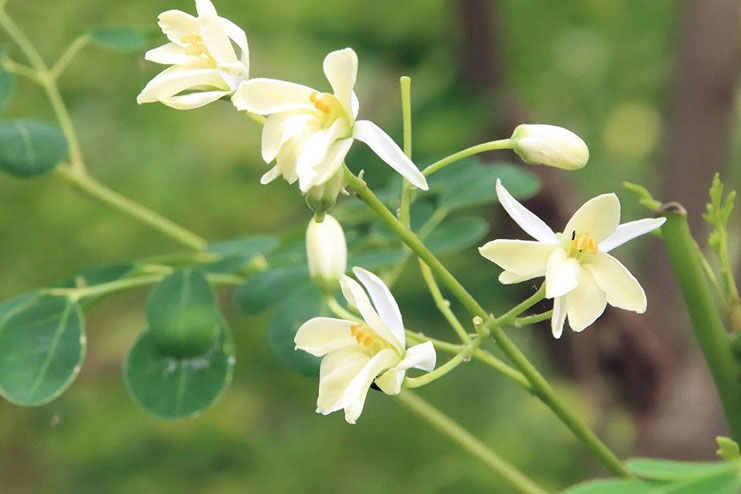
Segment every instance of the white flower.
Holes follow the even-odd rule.
[[[561,233],[554,233],[544,222],[514,199],[498,180],[496,187],[501,204],[516,223],[538,242],[518,240],[496,240],[488,243],[479,249],[481,254],[504,269],[498,280],[505,284],[517,283],[545,275],[546,297],[555,300],[551,324],[554,337],[560,338],[566,317],[572,330],[581,331],[593,323],[603,312],[607,303],[616,307],[641,313],[645,312],[647,303],[644,291],[632,274],[616,259],[607,253],[634,238],[660,227],[666,218],[646,219],[620,224],[620,204],[616,194],[604,194],[589,200],[571,218]]]
[[[311,319],[300,327],[295,337],[296,348],[317,356],[324,356],[321,363],[317,412],[325,415],[341,409],[345,409],[345,418],[348,423],[355,423],[362,411],[367,393],[373,381],[384,392],[390,395],[399,393],[407,368],[418,368],[429,372],[435,368],[436,354],[431,342],[427,342],[405,349],[405,332],[399,308],[388,288],[376,275],[360,268],[355,268],[353,272],[362,283],[373,301],[373,305],[361,286],[349,276],[343,276],[340,282],[343,293],[349,304],[357,308],[364,320],[363,324],[347,320],[322,317]]]
[[[522,124],[515,129],[510,139],[513,150],[528,164],[539,164],[551,166],[567,170],[576,170],[585,166],[589,158],[589,151],[587,146],[581,138],[572,132],[562,127],[538,124]]]
[[[310,221],[306,234],[306,249],[309,273],[312,279],[323,290],[332,293],[336,290],[340,279],[345,273],[347,266],[347,247],[344,233],[341,226],[334,217],[326,214],[320,224],[314,218]]]
[[[247,41],[244,31],[229,20],[219,17],[210,0],[196,0],[197,18],[178,10],[165,11],[159,17],[159,25],[171,43],[148,51],[144,59],[157,63],[172,66],[164,70],[148,83],[136,99],[138,103],[160,102],[175,109],[190,109],[197,108],[234,93],[238,85],[249,78],[249,57]],[[240,49],[239,57],[235,51],[234,43]]]
[[[356,120],[359,104],[353,89],[356,81],[358,62],[356,53],[350,47],[327,54],[323,64],[324,72],[333,90],[333,94],[320,92],[302,85],[273,79],[255,78],[242,84],[232,99],[238,109],[269,116],[264,127],[262,137],[262,156],[267,164],[276,159],[276,165],[262,177],[261,183],[266,184],[282,175],[289,184],[299,180],[299,186],[304,195],[312,187],[323,184],[342,172],[343,161],[355,139],[363,141],[383,160],[418,188],[427,190],[426,179],[413,163],[384,131],[368,120]]]

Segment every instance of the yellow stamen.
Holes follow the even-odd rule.
[[[314,105],[316,109],[328,116],[339,115],[343,110],[343,109],[340,103],[334,95],[327,93],[312,92],[310,96],[310,100]]]
[[[212,62],[215,62],[208,50],[201,36],[193,33],[194,34],[188,34],[181,37],[181,43],[185,44],[185,52],[187,55],[198,56],[204,56]]]
[[[573,248],[581,252],[586,249],[589,253],[596,254],[598,251],[598,246],[595,240],[591,236],[584,234],[576,236],[576,234],[572,241]]]
[[[352,335],[360,345],[367,347],[371,346],[375,342],[375,337],[371,329],[364,324],[360,323],[360,324],[351,325],[350,328]]]
[[[188,34],[181,37],[181,43],[188,44],[194,43],[198,43],[203,41],[201,36],[199,34],[191,33],[193,34]]]

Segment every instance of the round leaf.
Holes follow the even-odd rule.
[[[101,47],[112,51],[125,52],[136,51],[142,49],[148,40],[148,36],[142,31],[134,27],[101,27],[93,29],[90,34],[90,38],[93,43]]]
[[[318,375],[321,359],[295,348],[294,338],[299,327],[305,322],[314,317],[331,315],[326,307],[318,290],[313,287],[308,287],[284,299],[274,312],[268,324],[268,340],[270,347],[282,363],[287,367],[304,375],[313,376]]]
[[[84,357],[86,344],[82,311],[77,303],[63,297],[26,295],[3,304],[6,309],[0,309],[0,356],[0,394],[9,401],[19,405],[36,406],[49,402],[65,391],[77,375]]]
[[[447,221],[442,224],[428,236],[425,242],[429,249],[438,254],[450,253],[471,247],[478,244],[486,235],[489,230],[489,226],[488,222],[481,218],[475,217],[464,217],[454,219]]]
[[[279,302],[287,296],[311,284],[307,268],[303,266],[286,266],[272,269],[256,274],[239,287],[235,296],[236,303],[245,313],[253,315],[263,312]]]
[[[67,154],[67,142],[61,131],[56,127],[45,123],[26,120],[7,120],[0,122],[0,168],[12,175],[19,177],[28,177],[42,174],[54,168]]]
[[[164,419],[184,418],[197,416],[213,405],[231,380],[234,363],[234,347],[225,322],[221,321],[220,336],[204,354],[195,358],[181,359],[162,354],[152,333],[148,330],[142,332],[128,354],[123,367],[125,385],[133,400],[144,409],[155,416]]]

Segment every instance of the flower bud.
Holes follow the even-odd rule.
[[[522,124],[515,129],[510,140],[513,149],[527,164],[538,164],[556,167],[567,170],[576,170],[585,166],[589,158],[589,151],[587,146],[581,138],[572,132],[564,128],[550,125],[534,124]]]
[[[345,273],[347,265],[347,247],[343,229],[337,220],[326,213],[320,223],[315,217],[310,221],[306,235],[306,243],[308,266],[310,275],[315,284],[324,292],[333,293],[337,290],[341,276]]]
[[[331,178],[322,184],[311,187],[306,193],[305,199],[307,204],[315,213],[320,221],[326,211],[327,212],[335,205],[337,197],[343,189],[344,183],[344,171],[341,167]]]

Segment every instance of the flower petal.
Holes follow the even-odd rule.
[[[507,271],[517,275],[517,279],[529,279],[545,275],[548,261],[554,250],[559,247],[555,244],[530,241],[498,239],[490,242],[479,248],[481,255]],[[510,274],[504,279],[512,279]]]
[[[554,299],[553,312],[551,322],[552,335],[557,339],[559,339],[563,333],[563,329],[567,314],[567,310],[565,297],[557,297]]]
[[[321,363],[317,404],[317,412],[326,415],[343,408],[342,399],[346,390],[352,381],[369,361],[371,357],[360,349],[346,349],[331,353],[324,357]]]
[[[433,344],[428,341],[409,348],[406,352],[405,358],[395,367],[387,371],[376,380],[376,383],[383,392],[389,395],[394,395],[399,393],[405,377],[407,369],[412,368],[420,369],[429,372],[434,369],[436,362],[436,353]]]
[[[564,249],[560,248],[556,248],[553,252],[548,261],[546,268],[545,280],[546,286],[546,298],[550,299],[560,297],[568,293],[577,287],[579,278],[579,274],[582,269],[578,261],[574,258],[568,256]]]
[[[239,47],[241,52],[239,58],[241,62],[249,72],[249,49],[246,36],[244,31],[230,20],[222,17],[220,19],[224,30],[229,38]]]
[[[348,303],[359,311],[364,320],[378,335],[396,348],[402,354],[404,350],[404,347],[394,334],[386,325],[376,312],[362,287],[354,280],[348,276],[343,275],[340,281],[342,292]]]
[[[358,343],[352,335],[350,327],[355,323],[351,321],[326,317],[316,317],[304,323],[298,330],[295,336],[294,340],[296,348],[316,356],[322,356],[330,352],[351,347],[357,347]]]
[[[600,289],[590,271],[586,269],[581,269],[579,273],[579,282],[577,288],[565,295],[569,325],[573,331],[580,332],[590,325],[604,312],[606,305],[606,300],[605,293]]]
[[[415,165],[404,153],[394,141],[379,127],[371,121],[363,120],[355,122],[354,128],[353,137],[363,142],[367,145],[385,162],[410,182],[414,186],[422,190],[428,190],[427,182],[424,176]]]
[[[636,279],[623,264],[609,254],[600,252],[590,258],[584,265],[591,273],[600,289],[605,292],[607,301],[612,306],[641,313],[645,312],[647,305],[647,300],[644,290]]]
[[[351,138],[337,140],[332,144],[327,152],[324,163],[322,174],[315,179],[315,185],[321,185],[332,179],[334,175],[341,167],[353,143],[353,138]]]
[[[144,56],[145,60],[160,64],[171,65],[180,65],[187,64],[193,61],[194,57],[192,55],[188,55],[183,47],[175,43],[169,43],[147,51]]]
[[[620,204],[618,198],[614,193],[600,195],[591,199],[579,208],[569,221],[563,231],[564,235],[571,238],[573,234],[580,235],[585,234],[591,236],[598,244],[607,238],[615,232],[618,226],[620,218]]]
[[[300,111],[295,111],[291,112],[283,112],[271,115],[267,118],[263,128],[261,148],[264,162],[269,163],[275,159],[281,147],[291,138],[307,128],[309,121],[315,118],[311,113]]]
[[[384,349],[372,357],[352,380],[346,389],[342,397],[343,407],[345,410],[345,418],[348,423],[354,424],[362,412],[368,390],[371,384],[380,373],[384,370],[393,367],[399,362],[400,358],[398,354],[392,349]]]
[[[261,177],[260,182],[263,185],[270,183],[276,179],[281,175],[280,169],[277,165],[273,167]]]
[[[392,332],[403,348],[405,345],[405,333],[401,313],[397,303],[391,292],[384,282],[376,274],[359,267],[354,267],[353,272],[358,279],[363,285],[369,294],[375,308],[380,317],[386,325]]]
[[[169,10],[161,13],[158,17],[158,23],[163,32],[168,38],[172,42],[183,46],[182,38],[187,35],[199,33],[199,24],[197,19],[191,15],[179,10]]]
[[[305,194],[311,186],[318,185],[318,179],[323,176],[325,171],[323,166],[326,162],[327,154],[332,144],[339,139],[346,136],[349,130],[345,119],[337,119],[329,128],[320,130],[313,133],[305,140],[300,150],[298,159],[296,163],[296,169],[299,179],[299,188]]]
[[[145,87],[136,99],[139,104],[147,102],[160,101],[171,97],[185,90],[200,87],[206,87],[226,91],[228,87],[220,76],[218,70],[207,68],[195,68],[174,66],[166,69],[153,78]]]
[[[204,106],[221,98],[229,95],[229,91],[203,91],[180,95],[173,96],[166,98],[162,98],[158,101],[169,107],[180,110],[188,110],[198,108]]]
[[[538,276],[530,276],[522,275],[509,271],[503,271],[498,278],[499,282],[503,284],[514,284],[526,281]]]
[[[324,60],[323,65],[324,72],[334,92],[334,94],[349,114],[353,111],[352,95],[354,86],[356,82],[358,66],[358,59],[355,51],[350,48],[334,51],[328,54]]]
[[[599,243],[599,251],[606,253],[615,248],[637,237],[661,227],[667,218],[648,218],[622,224],[618,226],[614,233],[604,240]]]
[[[255,78],[242,83],[234,95],[232,100],[238,110],[245,110],[264,115],[300,109],[314,110],[314,105],[310,100],[311,94],[316,92],[307,86],[273,79],[261,78]]]
[[[232,45],[214,6],[210,0],[196,0],[196,7],[201,36],[208,51],[215,60],[220,63],[236,62],[237,58]]]
[[[559,242],[555,234],[548,225],[517,201],[506,189],[502,184],[500,179],[497,179],[496,187],[497,195],[501,204],[513,220],[528,234],[540,242],[552,244],[558,244]]]

